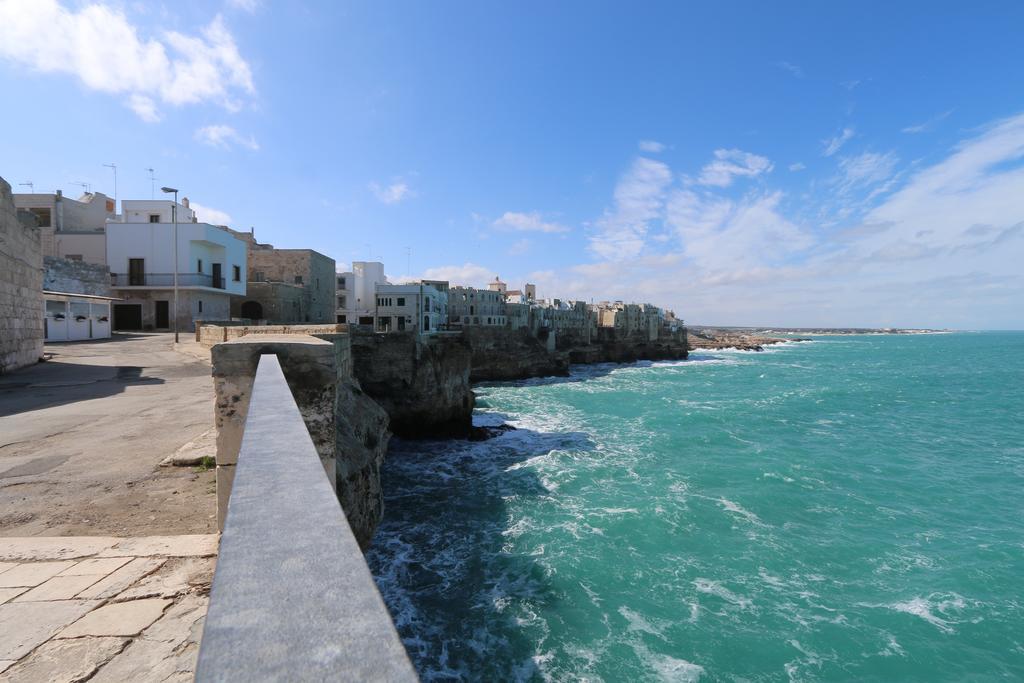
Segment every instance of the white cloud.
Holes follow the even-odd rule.
[[[461,265],[451,265],[432,268],[425,270],[422,275],[422,279],[445,280],[455,284],[484,287],[498,274],[494,271],[479,265],[468,262]]]
[[[824,149],[823,156],[831,156],[841,149],[843,145],[847,142],[854,136],[855,132],[854,128],[846,127],[839,134],[829,139],[822,141]]]
[[[507,253],[511,256],[518,256],[526,254],[530,249],[532,244],[529,239],[521,239],[512,244],[509,248]]]
[[[653,153],[661,153],[667,147],[663,144],[653,140],[641,140],[638,144],[639,149],[644,152]]]
[[[388,185],[383,186],[375,182],[371,182],[368,187],[377,199],[379,201],[386,204],[395,204],[415,197],[416,193],[412,190],[406,182],[400,179],[396,179],[395,181]]]
[[[614,195],[615,205],[614,209],[605,213],[598,223],[599,232],[590,238],[590,250],[599,257],[610,260],[616,260],[637,257],[643,249],[649,222],[659,217],[663,206],[665,191],[672,179],[672,173],[668,166],[661,162],[641,157],[636,159],[617,184]]]
[[[932,130],[937,124],[949,116],[953,110],[948,110],[922,123],[905,127],[900,132],[911,134],[918,134]]]
[[[259,150],[259,145],[253,136],[246,137],[238,133],[233,127],[226,125],[210,125],[198,129],[195,134],[196,139],[206,145],[223,149],[229,149],[234,146],[240,146],[255,151]]]
[[[229,225],[233,222],[231,216],[226,212],[213,208],[204,206],[194,201],[190,200],[190,208],[196,213],[197,221],[217,225]]]
[[[549,233],[562,233],[569,232],[570,228],[557,223],[544,221],[538,212],[523,213],[517,212],[507,212],[492,223],[494,227],[502,230]]]
[[[238,9],[249,13],[253,13],[261,6],[261,0],[227,0],[227,5],[235,9]]]
[[[899,159],[891,152],[885,154],[869,152],[854,156],[840,158],[839,165],[841,175],[837,183],[839,193],[847,194],[856,189],[876,185],[892,178]]]
[[[797,78],[804,78],[804,73],[801,67],[786,61],[781,61],[776,63],[776,66],[790,73]]]
[[[700,184],[722,187],[728,187],[736,176],[751,177],[772,171],[773,165],[767,158],[736,149],[719,149],[714,152],[715,159],[704,167],[698,180]]]
[[[789,165],[788,169],[793,172],[797,172],[806,169],[806,165],[801,162],[796,162]]]
[[[87,3],[74,10],[66,8],[54,0],[6,0],[0,4],[0,57],[45,73],[67,73],[77,78],[88,88],[106,93],[124,95],[126,104],[144,120],[151,122],[159,119],[158,103],[174,106],[214,103],[235,111],[241,106],[238,97],[255,94],[251,70],[219,14],[195,36],[167,30],[157,36],[145,37],[122,10],[97,2]]]

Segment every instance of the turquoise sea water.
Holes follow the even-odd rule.
[[[772,348],[765,352],[698,352],[687,362],[578,367],[572,377],[481,387],[479,423],[509,422],[519,429],[486,442],[396,442],[385,469],[386,514],[369,559],[415,665],[425,680],[784,681],[941,681],[1024,680],[1024,332],[943,335],[826,337]]]

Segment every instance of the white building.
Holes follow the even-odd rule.
[[[376,302],[376,286],[388,283],[382,262],[365,262],[357,261],[352,263],[352,270],[337,273],[336,288],[336,322],[341,323],[365,325],[374,325]]]
[[[422,283],[397,284],[379,284],[376,288],[375,330],[379,332],[393,332],[412,331],[421,335],[432,334],[442,329],[446,322],[448,311],[448,302],[447,293],[433,285]]]
[[[115,300],[110,297],[73,293],[53,292],[44,290],[45,307],[44,332],[46,342],[57,342],[107,338],[111,337],[111,302]]]
[[[35,215],[40,228],[43,255],[104,265],[106,256],[105,224],[116,217],[116,209],[114,200],[101,193],[85,193],[77,200],[66,198],[59,190],[54,193],[29,193],[13,195],[16,208],[26,210]]]
[[[194,321],[201,319],[225,320],[230,318],[230,297],[246,295],[247,244],[223,227],[194,222],[194,214],[185,201],[177,206],[177,250],[174,244],[175,228],[172,222],[172,200],[124,200],[121,222],[107,224],[106,261],[110,268],[113,294],[125,300],[114,304],[112,321],[114,330],[171,329],[176,316],[179,330],[194,330]],[[172,313],[175,259],[177,253],[178,309]]]

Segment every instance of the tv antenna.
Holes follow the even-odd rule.
[[[111,168],[113,172],[114,186],[114,193],[115,211],[116,213],[117,191],[117,166],[113,162],[108,164],[103,164],[104,168],[105,167]]]
[[[27,182],[19,183],[19,186],[25,186],[29,187],[30,191],[30,193],[34,193],[34,184],[31,180]]]
[[[155,172],[153,168],[147,168],[143,169],[149,172],[151,183],[151,199],[155,199]]]
[[[86,193],[91,193],[91,184],[83,181],[71,181],[70,184],[80,186],[84,189]]]

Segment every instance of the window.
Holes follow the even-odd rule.
[[[160,223],[160,214],[150,214],[149,217],[149,223]]]
[[[294,276],[294,284],[299,284],[299,285],[303,284],[303,278],[301,275],[298,275]]]
[[[233,265],[233,281],[240,282],[240,266],[236,265]]]
[[[406,328],[406,318],[403,316],[397,318],[397,329],[400,331],[404,331]]]
[[[202,273],[203,271],[203,263],[202,259],[197,259],[197,273]]]
[[[344,277],[338,277],[337,280],[337,287],[341,289],[345,289],[346,287],[346,278]]]
[[[202,300],[198,300],[198,313],[202,313],[203,311],[203,304]]]
[[[128,275],[129,281],[129,286],[145,286],[145,272],[144,259],[140,258],[129,258],[128,261],[129,271]]]
[[[406,305],[404,297],[398,297],[397,300],[397,305],[400,306],[404,306]]]
[[[39,227],[51,227],[51,208],[30,208],[29,210],[37,219]]]

